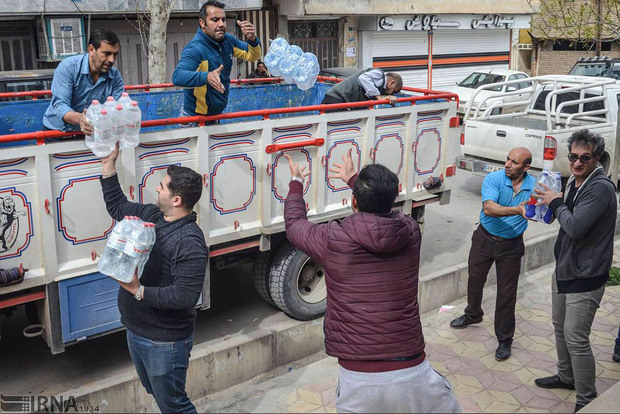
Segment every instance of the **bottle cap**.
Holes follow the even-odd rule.
[[[108,96],[107,99],[107,101],[114,101],[114,97],[112,96]]]
[[[99,101],[97,100],[93,100],[92,103],[94,105],[99,105]]]
[[[137,101],[132,101],[131,104],[133,106],[138,106],[138,105]]]
[[[123,92],[121,96],[126,97],[128,97],[129,94],[127,92]]]
[[[124,107],[120,104],[118,104],[117,106],[116,104],[116,109],[117,111],[121,111],[123,108]]]
[[[106,109],[102,109],[101,112],[101,114],[105,114],[103,115],[107,114],[107,110]]]

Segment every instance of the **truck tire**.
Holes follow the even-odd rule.
[[[263,252],[258,252],[255,257],[253,268],[252,277],[253,284],[256,291],[261,298],[271,305],[276,306],[271,297],[269,285],[270,270],[273,259],[273,252],[270,250]]]
[[[285,237],[278,237],[274,236],[271,240],[271,249],[267,251],[259,252],[256,254],[253,266],[252,279],[254,287],[260,297],[272,306],[277,307],[271,297],[270,288],[270,272],[274,257],[280,246],[285,242]]]
[[[271,297],[275,305],[291,317],[298,320],[311,320],[320,317],[325,313],[326,299],[325,273],[322,266],[312,260],[309,256],[292,246],[289,242],[285,242],[275,255],[270,274],[270,287]]]

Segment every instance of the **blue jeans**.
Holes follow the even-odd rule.
[[[159,408],[162,413],[196,413],[196,409],[188,397],[185,389],[187,372],[191,350],[193,346],[193,335],[183,340],[172,342],[166,342],[154,341],[135,334],[127,328],[127,342],[131,357],[141,382],[149,394],[153,395]]]

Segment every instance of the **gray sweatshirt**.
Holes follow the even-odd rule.
[[[563,202],[559,199],[554,200],[550,206],[561,227],[555,244],[556,272],[558,287],[562,282],[597,277],[608,274],[613,259],[613,248],[617,211],[617,203],[614,184],[607,178],[600,164],[590,175],[578,189],[575,198],[572,213],[566,205],[567,191]],[[575,178],[571,176],[567,184],[567,190]]]

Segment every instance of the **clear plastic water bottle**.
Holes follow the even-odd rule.
[[[280,72],[277,69],[277,65],[279,61],[282,57],[269,52],[264,56],[264,62],[269,71],[272,76],[280,76]]]
[[[117,104],[113,96],[108,96],[106,100],[107,101],[103,103],[103,108],[104,108],[110,113],[114,110]]]
[[[313,53],[305,52],[298,62],[292,77],[293,81],[297,85],[299,89],[306,90],[311,88],[316,81],[320,68],[316,57]]]
[[[278,64],[278,69],[285,81],[292,82],[293,73],[297,67],[299,61],[304,53],[302,49],[298,46],[292,44],[286,51],[280,60]]]
[[[94,120],[95,118],[102,108],[102,106],[98,100],[93,100],[91,104],[88,108],[86,112],[86,116],[89,122],[94,126],[95,121]]]
[[[156,235],[155,232],[155,227],[154,223],[145,223],[143,222],[138,234],[136,236],[136,243],[137,249],[141,250],[141,254],[138,266],[138,277],[140,278],[143,272],[146,263],[150,255],[150,252],[155,242]]]
[[[280,76],[281,74],[278,68],[278,64],[284,55],[286,51],[290,46],[286,40],[282,37],[278,37],[271,42],[268,52],[265,56],[263,60],[265,64],[269,70],[272,76]]]
[[[107,242],[106,247],[98,265],[98,271],[122,282],[130,282],[133,278],[135,272],[138,271],[138,277],[140,277],[147,261],[155,241],[154,224],[145,222],[137,217],[131,216],[126,216],[123,220],[118,223],[113,230]]]
[[[130,265],[131,258],[126,253],[131,235],[131,227],[130,220],[127,216],[125,219],[117,223],[109,237],[104,251],[98,264],[98,269],[100,273],[105,274],[119,281],[128,282],[132,280],[134,274],[128,275],[131,264]]]
[[[94,145],[91,149],[94,154],[99,157],[104,157],[109,155],[113,150],[115,146],[115,142],[112,129],[112,122],[106,109],[102,109],[96,119],[94,126]]]
[[[537,205],[538,199],[535,194],[535,190],[545,191],[546,190],[542,185],[546,186],[557,192],[561,192],[561,175],[559,172],[551,171],[544,169],[537,179],[535,188],[527,204],[525,213],[526,217],[530,218],[536,221],[543,222],[549,224],[553,218],[553,213],[549,206],[543,204]]]
[[[123,92],[121,96],[117,102],[117,104],[119,104],[123,105],[124,109],[129,109],[129,107],[131,104],[132,100],[127,92]]]
[[[139,138],[141,123],[142,116],[141,111],[136,101],[132,101],[131,105],[127,111],[126,118],[126,122],[125,141],[121,143],[122,147],[125,148],[136,147],[139,143]]]
[[[95,124],[97,115],[99,114],[102,107],[98,100],[93,100],[91,104],[88,108],[86,112],[87,119],[93,127],[93,129]],[[94,141],[94,134],[88,135],[85,134],[85,144],[91,151],[95,144]]]
[[[126,116],[126,112],[121,104],[117,104],[114,110],[111,114],[111,118],[113,126],[113,134],[116,140],[120,142],[122,147],[126,139],[126,123],[127,125]]]

